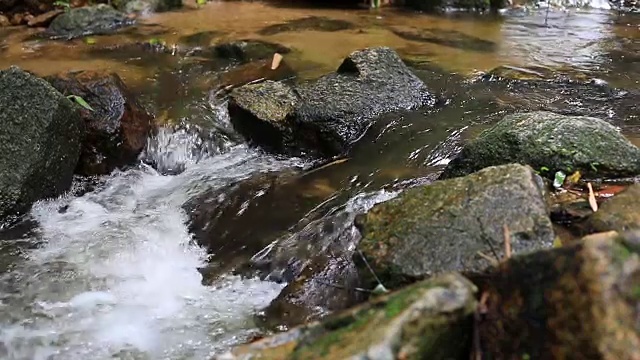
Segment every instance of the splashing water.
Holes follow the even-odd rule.
[[[101,188],[77,198],[65,197],[36,204],[31,215],[40,224],[36,236],[30,240],[38,245],[35,249],[27,250],[20,261],[0,278],[0,359],[70,359],[206,359],[218,351],[249,338],[253,331],[252,316],[257,309],[266,306],[281,290],[280,284],[226,276],[211,287],[202,285],[198,270],[207,260],[205,251],[194,244],[185,226],[186,215],[180,207],[187,199],[205,188],[223,186],[247,177],[257,171],[270,171],[302,164],[297,160],[279,160],[238,145],[226,153],[192,164],[178,176],[162,176],[149,167],[112,174]]]

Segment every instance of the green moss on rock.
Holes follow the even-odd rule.
[[[544,168],[549,169],[543,174],[552,177],[558,171],[570,172],[579,171],[585,176],[610,177],[632,176],[640,174],[640,149],[631,143],[613,126],[601,119],[582,116],[567,116],[541,111],[509,115],[465,146],[461,152],[447,167],[440,178],[443,179],[466,175],[482,168],[509,163],[519,163],[528,165],[537,170]]]
[[[410,281],[444,271],[459,270],[483,270],[489,263],[478,252],[492,257],[492,247],[500,257],[503,246],[503,226],[508,225],[514,252],[521,252],[551,246],[554,237],[540,183],[532,169],[519,165],[505,165],[497,167],[491,167],[465,177],[435,182],[430,185],[409,189],[394,199],[376,206],[357,221],[363,237],[358,246],[373,269],[386,287],[394,287]],[[356,255],[353,259],[361,265],[361,273],[367,286],[375,286],[376,282]]]
[[[604,202],[597,211],[590,216],[587,222],[590,229],[597,232],[613,230],[618,231],[625,231],[640,228],[640,184],[634,184],[625,190],[619,193],[612,198]]]
[[[640,280],[640,255],[627,245],[627,241],[638,243],[640,233],[621,234],[610,232],[592,235],[569,247],[537,252],[526,256],[515,257],[504,263],[487,277],[485,291],[488,295],[488,307],[487,320],[481,324],[480,331],[485,354],[491,358],[514,359],[527,355],[532,359],[556,358],[595,359],[635,359],[640,357],[640,343],[639,300],[635,293]]]
[[[73,171],[80,156],[80,146],[84,133],[83,123],[75,105],[45,81],[15,67],[0,72],[0,129],[0,217],[28,211],[32,203],[40,199],[58,196],[71,185]]]
[[[369,303],[328,318],[319,323],[315,323],[247,345],[238,347],[230,353],[219,357],[218,359],[248,359],[253,358],[286,360],[369,358],[374,357],[417,359],[433,358],[442,359],[462,359],[467,358],[471,342],[472,317],[476,307],[475,288],[469,281],[458,274],[451,273],[418,283],[390,294],[372,299]]]

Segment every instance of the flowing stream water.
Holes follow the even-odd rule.
[[[260,334],[253,316],[279,294],[284,285],[226,274],[208,285],[199,270],[208,266],[208,251],[196,245],[185,224],[189,217],[181,206],[189,199],[211,188],[222,188],[258,173],[308,167],[303,160],[272,156],[221,136],[209,144],[193,133],[170,131],[172,123],[198,124],[210,128],[229,123],[223,103],[212,103],[204,79],[213,76],[213,71],[189,72],[177,57],[168,58],[136,53],[104,57],[80,41],[62,42],[32,41],[32,30],[0,31],[0,68],[15,64],[43,75],[71,69],[115,70],[149,104],[164,127],[151,142],[146,156],[157,168],[185,170],[176,175],[163,175],[143,163],[132,169],[115,172],[99,182],[95,189],[81,196],[69,195],[36,203],[22,228],[4,230],[0,239],[0,358],[15,360],[169,359],[205,359]],[[495,88],[473,87],[472,74],[502,65],[543,67],[578,73],[632,89],[638,89],[640,33],[638,20],[600,11],[551,12],[544,26],[545,13],[519,14],[500,19],[459,16],[437,17],[392,10],[378,12],[274,7],[259,3],[212,3],[202,8],[155,15],[143,20],[137,31],[97,38],[102,46],[160,35],[170,43],[192,33],[223,33],[225,38],[265,38],[258,30],[269,25],[312,15],[351,21],[357,28],[333,32],[311,30],[283,32],[267,38],[297,49],[286,58],[304,79],[333,70],[347,53],[366,46],[389,45],[416,63],[427,61],[457,75],[436,75],[422,68],[416,70],[436,91],[450,95],[449,107],[438,111],[419,111],[399,115],[377,123],[351,152],[348,161],[313,172],[280,197],[284,205],[275,212],[291,213],[299,221],[306,214],[292,205],[296,197],[304,198],[309,208],[339,198],[337,205],[367,193],[380,202],[390,195],[376,191],[414,181],[428,181],[458,149],[460,139],[471,137],[505,112],[485,99]],[[262,212],[238,212],[236,221],[261,231],[270,221],[273,210],[266,206]],[[637,114],[615,112],[613,117],[638,128]],[[541,106],[557,100],[544,94],[526,100]],[[237,240],[246,244],[259,239],[245,238]]]
[[[252,315],[276,296],[282,286],[271,282],[227,276],[210,286],[202,286],[202,275],[197,270],[207,262],[206,251],[194,244],[185,226],[186,216],[181,206],[202,183],[216,188],[244,178],[254,171],[274,170],[297,165],[294,161],[277,160],[239,145],[227,153],[204,160],[176,176],[162,176],[152,169],[145,167],[111,175],[99,189],[80,197],[68,197],[36,204],[31,213],[40,226],[30,241],[37,247],[15,255],[19,258],[1,278],[0,353],[4,359],[103,359],[108,358],[179,359],[206,359],[215,351],[247,339],[252,333]]]

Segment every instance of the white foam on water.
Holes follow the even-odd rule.
[[[257,280],[225,277],[213,286],[203,286],[198,268],[206,264],[206,251],[195,245],[185,225],[186,215],[180,207],[187,199],[207,186],[222,186],[248,176],[255,171],[266,171],[296,165],[295,160],[282,161],[239,146],[229,152],[200,162],[178,176],[162,176],[151,169],[132,170],[111,175],[104,187],[80,197],[41,202],[33,206],[32,215],[40,224],[40,246],[27,252],[24,260],[3,276],[0,288],[0,358],[16,360],[169,359],[204,359],[250,337],[254,328],[252,317],[256,310],[267,305],[281,290],[281,285]],[[66,204],[66,211],[58,211]]]

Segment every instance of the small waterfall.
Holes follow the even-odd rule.
[[[195,245],[185,225],[186,215],[180,207],[186,200],[207,188],[224,186],[248,177],[252,174],[302,165],[299,160],[280,160],[240,145],[204,138],[192,128],[164,129],[151,141],[146,156],[163,173],[180,173],[174,176],[164,176],[152,168],[143,166],[108,176],[99,188],[80,197],[68,196],[35,204],[30,215],[39,224],[30,239],[22,240],[30,246],[21,250],[19,259],[12,258],[11,268],[0,276],[0,358],[14,360],[191,359],[207,359],[216,353],[248,339],[256,333],[252,315],[280,293],[282,285],[264,281],[227,276],[210,286],[204,286],[198,269],[207,264],[206,251]]]

